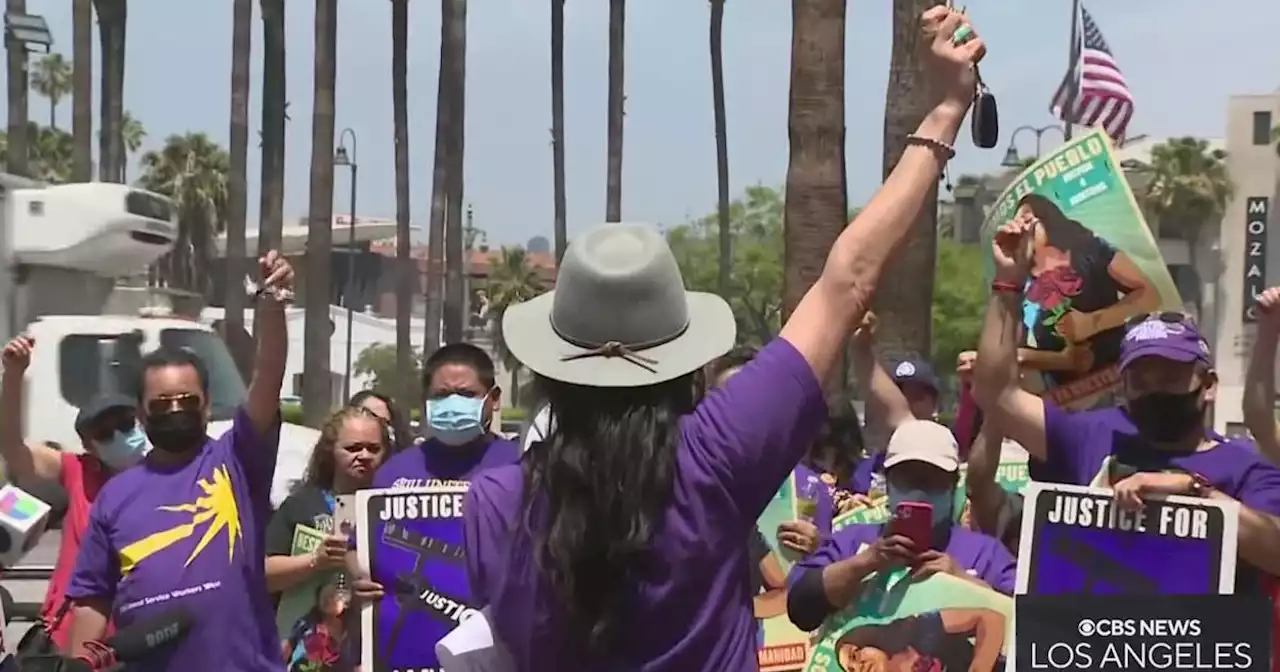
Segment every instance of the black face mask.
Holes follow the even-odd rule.
[[[201,446],[206,439],[206,429],[203,415],[199,409],[181,410],[147,416],[146,428],[148,437],[155,448],[170,453],[180,453]]]
[[[1203,431],[1204,409],[1200,398],[1201,390],[1197,389],[1186,393],[1168,393],[1162,392],[1148,393],[1126,402],[1126,413],[1136,426],[1141,436],[1154,442],[1171,443],[1185,438],[1190,434]]]

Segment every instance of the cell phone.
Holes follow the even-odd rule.
[[[929,503],[908,501],[898,503],[890,527],[890,534],[903,536],[911,540],[917,552],[923,552],[932,548],[932,507]]]
[[[355,506],[354,495],[340,495],[335,498],[335,508],[333,516],[333,534],[338,535],[349,535],[354,532],[355,518]]]

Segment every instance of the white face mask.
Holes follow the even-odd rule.
[[[135,465],[143,459],[150,450],[150,446],[145,433],[136,423],[128,432],[117,430],[109,441],[97,443],[97,453],[99,458],[111,468],[119,470]]]

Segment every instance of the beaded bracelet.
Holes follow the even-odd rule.
[[[939,140],[914,134],[910,134],[906,136],[906,145],[914,145],[926,147],[934,151],[940,155],[946,160],[953,159],[956,153],[953,147]]]

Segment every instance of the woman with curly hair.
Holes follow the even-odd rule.
[[[315,609],[319,588],[331,582],[344,565],[348,548],[348,537],[333,528],[336,498],[370,486],[375,471],[393,447],[389,425],[372,412],[360,406],[347,406],[337,411],[326,423],[311,456],[304,479],[275,513],[267,528],[265,569],[268,589],[281,597],[277,613],[277,626],[280,633],[295,632],[299,620]],[[294,556],[294,541],[299,527],[310,528],[325,535],[312,552]],[[290,655],[295,656],[296,647],[290,647]]]
[[[355,393],[348,401],[347,406],[363,408],[383,420],[390,430],[393,447],[392,452],[397,452],[401,449],[412,444],[413,439],[406,419],[390,397],[377,391],[366,389]]]

